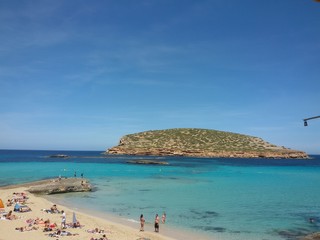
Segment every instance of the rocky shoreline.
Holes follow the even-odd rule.
[[[148,160],[141,159],[139,160],[134,160],[128,161],[125,163],[136,164],[151,165],[169,165],[169,163],[164,161],[160,161]]]
[[[15,185],[15,187],[27,187],[27,191],[31,193],[37,194],[41,194],[46,195],[63,193],[76,192],[87,192],[92,191],[92,187],[88,180],[83,178],[52,178],[54,179],[49,179],[22,184]],[[7,189],[13,187],[11,186],[4,186],[6,187],[1,187],[0,189]]]
[[[120,146],[117,146],[107,150],[107,154],[125,155],[148,156],[179,156],[192,157],[215,158],[263,158],[286,159],[305,159],[309,158],[305,152],[292,150],[286,150],[274,152],[273,151],[267,152],[246,152],[242,151],[236,152],[232,152],[222,151],[212,152],[197,150],[190,150],[168,149],[150,148],[146,149],[142,148],[131,149]]]

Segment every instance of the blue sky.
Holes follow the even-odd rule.
[[[90,1],[72,0],[59,1],[33,0],[0,1],[0,149],[104,150],[117,144],[122,135],[149,130],[186,127],[222,130],[256,136],[275,144],[305,151],[311,154],[320,154],[320,119],[310,121],[308,127],[303,126],[303,118],[320,115],[320,26],[320,3],[310,0],[265,1],[243,0],[182,1],[178,0],[94,0]]]

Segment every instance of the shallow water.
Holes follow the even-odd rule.
[[[133,165],[125,162],[139,157],[119,156],[104,157],[98,152],[8,151],[0,151],[0,185],[14,184],[29,181],[60,176],[72,177],[76,171],[78,177],[82,173],[96,186],[96,191],[88,193],[77,193],[53,196],[80,209],[84,206],[88,209],[114,215],[132,222],[138,220],[142,212],[150,225],[156,213],[160,215],[165,211],[167,215],[166,226],[188,230],[200,234],[204,233],[217,239],[268,239],[272,240],[289,239],[297,239],[301,235],[316,231],[320,231],[318,223],[320,219],[320,189],[318,185],[320,178],[320,155],[310,160],[233,159],[204,159],[175,157],[159,158],[146,157],[150,159],[167,161],[171,164],[167,166]],[[77,157],[66,159],[52,159],[44,156],[61,153]],[[312,224],[307,220],[311,217],[315,218],[316,222]]]

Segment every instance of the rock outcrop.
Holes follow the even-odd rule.
[[[320,232],[315,232],[317,233],[313,233],[309,235],[308,235],[305,237],[301,238],[301,240],[320,240]]]
[[[151,165],[168,165],[169,163],[164,161],[160,161],[150,160],[138,159],[140,160],[135,160],[127,161],[127,163],[136,164]]]
[[[265,141],[260,138],[234,133],[202,129],[188,129],[174,129],[151,131],[127,135],[121,138],[119,145],[111,148],[107,150],[107,154],[137,155],[164,156],[182,156],[203,157],[214,158],[218,157],[231,158],[290,158],[303,159],[308,158],[308,155],[302,151],[293,150],[283,147],[276,146]]]
[[[69,158],[69,156],[64,154],[58,154],[54,155],[50,155],[49,158]]]
[[[81,178],[56,178],[58,179],[53,179],[36,182],[29,184],[29,189],[27,190],[31,193],[38,194],[56,194],[60,193],[77,192],[87,192],[92,190],[92,188],[88,180]]]

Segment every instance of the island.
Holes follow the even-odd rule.
[[[277,158],[281,159],[284,158],[307,159],[308,155],[302,151],[289,149],[283,146],[278,146],[265,141],[261,138],[242,134],[215,130],[191,128],[174,128],[176,129],[154,130],[126,135],[121,138],[119,144],[107,150],[107,154],[135,155],[146,156],[182,156],[195,157],[218,158]]]

